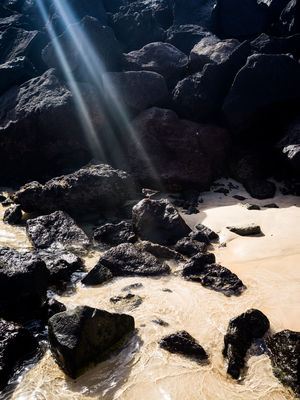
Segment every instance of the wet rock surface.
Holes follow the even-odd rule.
[[[244,358],[254,339],[263,337],[268,330],[270,325],[268,318],[260,311],[255,309],[250,309],[244,313],[230,320],[226,334],[224,338],[224,343],[223,356],[228,359],[228,364],[227,373],[231,375],[234,379],[238,379],[245,364]]]
[[[133,244],[122,244],[105,252],[101,255],[98,264],[94,267],[97,268],[97,265],[101,264],[108,268],[114,276],[133,276],[137,275],[144,276],[153,276],[169,274],[170,270],[169,266],[166,264],[161,262],[152,255],[141,250]]]
[[[123,243],[133,243],[138,239],[133,231],[131,223],[124,221],[119,222],[121,223],[115,224],[110,223],[99,227],[95,229],[93,237],[95,241],[100,242],[109,243],[107,244],[117,245]]]
[[[106,209],[112,209],[120,205],[127,200],[133,197],[134,192],[134,188],[132,180],[128,173],[113,168],[109,165],[94,161],[88,165],[70,174],[54,178],[42,185],[37,182],[28,183],[15,193],[14,198],[15,202],[21,205],[22,209],[27,212],[37,211],[44,212],[49,212],[62,210],[75,215],[102,211]]]
[[[184,331],[179,331],[179,332],[166,336],[159,341],[160,347],[172,353],[180,354],[190,358],[196,361],[200,362],[207,361],[208,357],[204,349],[188,332]]]
[[[32,357],[38,347],[38,343],[28,330],[22,326],[12,322],[5,321],[4,319],[0,319],[0,388],[3,389],[6,385],[17,363],[23,361],[24,359]]]
[[[106,311],[93,308],[86,306],[80,306],[72,310],[56,314],[49,319],[49,339],[51,351],[59,366],[66,374],[72,378],[76,378],[89,368],[109,355],[113,349],[117,347],[120,343],[129,334],[133,332],[134,328],[134,318],[125,314],[112,314]]]
[[[163,245],[173,244],[190,232],[190,228],[186,224],[174,206],[166,200],[151,200],[145,199],[138,203],[133,209],[132,213],[134,230],[140,239]]]
[[[113,278],[113,275],[109,269],[100,263],[98,263],[81,281],[84,285],[89,286],[99,285],[103,283],[105,283]]]
[[[56,211],[54,213],[28,220],[26,226],[26,231],[28,236],[36,249],[68,250],[73,250],[78,251],[83,250],[90,244],[89,239],[82,229],[78,227],[73,219],[66,213],[62,211]]]
[[[43,260],[30,252],[22,253],[7,247],[0,246],[0,317],[10,320],[19,321],[29,319],[39,315],[46,300],[46,295],[49,279],[49,272]]]
[[[156,243],[152,243],[148,241],[143,241],[138,243],[138,247],[140,247],[143,251],[147,252],[160,259],[172,260],[181,261],[184,259],[182,255],[176,251],[165,246],[162,246]]]
[[[291,387],[297,396],[300,396],[300,380],[299,371],[300,349],[300,332],[296,332],[288,330],[284,330],[271,336],[266,339],[267,344],[270,354],[274,375],[286,386]]]
[[[12,225],[17,224],[21,221],[22,217],[22,213],[21,206],[19,205],[13,205],[7,209],[4,214],[3,219],[4,222]]]
[[[61,312],[66,311],[66,306],[60,302],[53,298],[52,298],[48,300],[47,307],[47,319],[49,319],[54,315]]]
[[[115,305],[114,306],[116,311],[119,312],[129,311],[134,309],[138,307],[138,306],[142,304],[143,300],[140,296],[130,293],[128,293],[128,294],[124,296],[120,295],[116,296],[110,298],[110,302]]]

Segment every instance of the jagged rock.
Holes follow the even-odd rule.
[[[121,223],[115,224],[109,223],[99,227],[95,229],[94,234],[94,240],[98,242],[102,242],[114,245],[117,245],[123,243],[134,243],[137,239],[135,234],[133,231],[131,223],[124,221],[119,222]]]
[[[136,246],[132,244],[122,244],[108,250],[101,255],[98,264],[94,268],[98,268],[99,264],[102,264],[110,270],[114,276],[133,276],[137,275],[144,276],[151,276],[167,274],[170,272],[169,266],[159,261],[152,255],[141,250]]]
[[[274,375],[286,386],[291,387],[298,397],[300,394],[300,380],[299,371],[300,349],[300,332],[296,332],[288,330],[284,330],[271,336],[266,339],[267,347],[268,347],[273,368]]]
[[[104,91],[106,94],[108,101],[112,98],[115,98],[115,101],[120,103],[126,110],[131,111],[135,113],[140,112],[152,106],[161,106],[165,104],[168,98],[168,91],[165,80],[161,75],[155,72],[147,71],[130,71],[128,72],[110,72],[102,75]]]
[[[192,240],[200,242],[207,244],[211,243],[210,242],[210,240],[206,233],[199,231],[195,231],[197,232],[192,232],[189,234],[189,238]]]
[[[203,258],[201,253],[199,259],[191,259],[191,263],[185,264],[183,271],[183,275],[186,279],[197,282],[201,283],[202,286],[207,287],[218,292],[220,292],[227,296],[239,296],[246,288],[242,281],[238,277],[237,275],[233,273],[228,269],[218,264],[212,263],[208,263],[203,266]]]
[[[172,353],[181,354],[187,357],[194,359],[195,361],[202,362],[207,360],[208,356],[203,348],[188,332],[184,331],[179,331],[179,332],[163,337],[159,342],[160,347]]]
[[[147,9],[143,3],[137,2],[130,3],[132,4],[121,7],[117,13],[113,15],[111,23],[113,29],[119,41],[123,43],[127,51],[136,50],[151,42],[163,41],[165,34],[163,29],[159,24],[153,15],[151,10]]]
[[[0,65],[0,96],[8,89],[12,86],[21,84],[26,81],[34,77],[37,73],[35,69],[29,60],[25,57],[19,57]]]
[[[112,314],[106,311],[93,308],[86,306],[79,306],[72,310],[56,314],[48,322],[50,348],[53,355],[61,369],[69,376],[74,379],[83,373],[94,364],[101,361],[111,353],[125,338],[130,333],[134,331],[134,318],[125,314]]]
[[[201,26],[188,24],[190,25],[173,25],[167,30],[167,34],[166,41],[174,46],[186,54],[189,55],[193,47],[203,38],[212,35],[208,32]]]
[[[185,73],[189,64],[189,59],[184,53],[169,43],[157,42],[148,44],[139,50],[133,51],[124,55],[124,66],[127,70],[134,71],[146,70],[147,71],[152,71],[160,74],[167,79],[176,78],[180,78],[181,75]]]
[[[3,217],[3,221],[6,223],[11,224],[17,224],[21,221],[22,217],[22,213],[21,206],[19,205],[13,205],[6,209]]]
[[[163,245],[173,244],[190,233],[190,229],[186,224],[173,205],[168,200],[152,200],[144,199],[135,206],[134,207],[132,212],[134,229],[137,234],[142,240],[146,240]]]
[[[114,304],[115,306],[116,311],[119,312],[130,311],[136,308],[140,305],[141,305],[143,301],[141,297],[133,294],[132,293],[128,293],[128,294],[124,296],[118,295],[120,296],[115,296],[110,298],[110,302]]]
[[[257,53],[266,54],[292,54],[296,58],[300,58],[300,34],[296,34],[291,36],[285,37],[280,37],[270,36],[264,33],[263,33],[256,38],[257,39],[252,40],[250,44],[252,49]]]
[[[173,260],[181,261],[184,259],[181,254],[168,247],[159,245],[160,244],[150,242],[148,241],[142,241],[137,244],[142,250],[147,252],[160,259]]]
[[[26,82],[19,87],[15,86],[4,93],[0,98],[0,130],[1,134],[0,159],[0,175],[2,179],[8,179],[6,171],[10,171],[10,179],[15,177],[25,179],[32,177],[42,177],[43,179],[50,174],[56,174],[66,167],[82,165],[90,159],[90,152],[78,112],[74,103],[74,99],[70,90],[56,75],[55,70],[48,70],[42,75]],[[98,116],[94,121],[95,130],[100,130],[104,123],[99,108],[99,103],[95,98],[95,89],[87,84],[81,92],[82,98],[93,116]]]
[[[281,155],[285,162],[295,174],[297,176],[300,172],[300,119],[298,118],[289,124],[286,129],[286,135],[277,143],[277,147],[281,150]]]
[[[246,38],[264,32],[268,23],[268,7],[262,2],[258,2],[255,0],[247,0],[240,2],[237,0],[219,0],[216,5],[215,9],[216,27],[215,31],[217,35],[223,38]]]
[[[49,271],[49,285],[62,286],[70,281],[71,275],[75,272],[84,270],[84,265],[81,259],[76,255],[72,253],[52,254],[45,253],[40,253],[41,258],[44,260]]]
[[[99,285],[108,281],[112,279],[113,275],[109,269],[104,266],[100,263],[98,263],[81,281],[84,285],[89,286]]]
[[[27,329],[20,325],[0,319],[0,389],[4,389],[14,369],[19,362],[31,357],[37,349],[38,345],[37,341],[35,339]]]
[[[29,212],[35,211],[46,212],[51,212],[57,210],[63,210],[73,215],[77,215],[101,211],[118,207],[124,202],[134,196],[134,187],[132,179],[129,174],[123,171],[114,169],[108,165],[95,162],[82,168],[71,174],[52,179],[43,185],[37,182],[32,182],[22,187],[13,197],[15,202],[19,203],[24,211]]]
[[[188,277],[192,275],[199,275],[203,269],[204,266],[208,264],[212,264],[216,262],[215,256],[213,253],[209,253],[203,254],[200,253],[192,257],[189,261],[184,264],[184,268],[183,269],[182,274],[184,277]]]
[[[280,29],[282,34],[287,35],[288,35],[300,32],[300,9],[299,2],[296,0],[290,0],[286,6],[282,11],[280,17]]]
[[[261,233],[261,229],[260,226],[254,223],[250,223],[250,224],[239,225],[229,226],[226,227],[228,230],[242,236],[246,236],[259,234]]]
[[[130,168],[136,179],[145,184],[162,185],[171,190],[175,188],[180,189],[194,187],[205,189],[220,172],[224,172],[225,162],[230,145],[230,140],[227,130],[211,124],[207,125],[179,119],[175,112],[170,110],[153,107],[141,113],[133,122],[136,139],[128,144],[128,151]]]
[[[36,249],[68,250],[82,250],[89,245],[89,240],[83,230],[77,226],[74,220],[66,213],[62,211],[57,211],[51,214],[27,220],[26,227],[26,231],[29,238]]]
[[[174,25],[183,25],[192,24],[199,25],[203,27],[209,31],[212,31],[215,27],[214,8],[217,4],[217,0],[209,0],[205,2],[200,2],[197,0],[188,0],[190,1],[182,0],[174,0]]]
[[[219,238],[218,234],[217,234],[209,228],[202,224],[197,224],[196,227],[196,229],[200,232],[204,234],[208,237],[209,240],[215,240],[219,239]]]
[[[244,366],[244,360],[247,351],[250,347],[254,339],[262,338],[268,330],[270,326],[269,320],[261,311],[254,309],[249,309],[244,313],[230,320],[224,340],[223,356],[228,359],[228,364],[227,373],[231,375],[234,379],[238,379]]]
[[[33,318],[35,315],[39,314],[46,300],[46,293],[48,285],[49,273],[43,260],[30,252],[22,253],[7,247],[0,246],[0,317],[10,320],[14,320],[19,321]]]
[[[182,254],[186,256],[191,257],[197,254],[197,253],[201,253],[205,252],[207,248],[207,244],[202,242],[196,241],[188,237],[189,238],[184,237],[186,238],[181,239],[177,242],[175,246],[175,250]]]
[[[49,301],[48,299],[47,308],[47,319],[49,319],[54,315],[58,313],[66,311],[66,306],[60,302],[53,298],[52,297]]]
[[[276,121],[276,110],[281,111],[285,105],[297,104],[300,99],[299,91],[300,85],[300,66],[298,62],[290,56],[281,54],[280,55],[264,54],[261,55],[255,54],[248,58],[244,67],[240,69],[226,98],[223,105],[223,111],[226,118],[229,123],[236,132],[244,132],[244,134],[253,132],[253,126],[257,125],[264,126],[263,123],[271,118],[272,122]]]

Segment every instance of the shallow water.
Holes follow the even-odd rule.
[[[142,283],[144,287],[131,291],[142,297],[143,303],[137,308],[127,312],[135,317],[137,332],[130,340],[128,345],[112,355],[110,359],[100,364],[75,381],[66,378],[54,362],[49,352],[24,377],[12,395],[11,399],[58,400],[78,399],[171,400],[273,400],[294,399],[293,394],[283,387],[273,375],[269,359],[265,354],[249,358],[244,379],[238,383],[226,375],[226,367],[221,353],[223,342],[229,319],[253,307],[260,309],[267,315],[271,323],[271,330],[275,332],[287,328],[300,331],[299,305],[300,295],[300,208],[296,206],[299,199],[289,196],[279,196],[271,200],[279,205],[280,209],[264,209],[260,211],[248,211],[230,196],[236,193],[247,195],[238,189],[226,197],[222,194],[208,193],[203,195],[204,201],[198,214],[184,217],[192,228],[200,221],[220,233],[222,242],[226,243],[226,247],[216,247],[215,252],[218,262],[237,273],[248,289],[239,297],[228,297],[205,288],[198,283],[185,281],[176,275],[157,279],[133,277],[116,279],[106,285],[93,288],[85,288],[79,284],[75,295],[58,298],[69,307],[85,304],[114,312],[114,307],[109,300],[112,296],[123,294],[122,288],[133,283]],[[159,348],[157,343],[162,336],[182,329],[186,330],[199,341],[209,355],[210,364],[201,365],[177,355],[171,354]],[[227,231],[226,225],[244,222],[255,222],[260,224],[264,237],[241,237]],[[9,245],[19,248],[27,247],[28,243],[22,228],[16,229],[0,223],[0,230],[6,234],[0,239],[1,245],[10,237]],[[89,270],[98,258],[97,252],[86,259]],[[169,327],[162,327],[152,322],[157,317],[169,323]],[[251,199],[250,203],[265,204],[269,202]]]

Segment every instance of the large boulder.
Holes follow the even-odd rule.
[[[215,25],[214,8],[217,4],[217,0],[210,0],[203,2],[196,0],[173,0],[174,6],[173,5],[174,15],[174,25],[183,25],[192,24],[199,25],[210,31],[215,30]]]
[[[113,278],[113,275],[109,269],[103,265],[102,266],[99,262],[92,270],[88,272],[86,276],[81,280],[82,283],[87,286],[92,286],[99,285],[103,283],[105,283]]]
[[[118,245],[122,243],[134,243],[137,239],[136,235],[133,231],[133,228],[131,223],[124,221],[119,222],[121,223],[115,224],[109,223],[101,226],[95,229],[93,238],[97,242],[101,242],[113,245]]]
[[[148,44],[139,50],[133,51],[127,54],[124,54],[124,66],[127,70],[134,71],[138,71],[143,70],[156,72],[168,79],[178,78],[186,72],[189,62],[188,57],[181,51],[169,43],[157,42]]]
[[[152,42],[163,41],[165,34],[164,30],[158,23],[153,14],[151,9],[147,8],[143,2],[134,2],[120,8],[119,11],[112,16],[111,25],[119,41],[123,44],[126,51],[130,51],[139,49],[145,45]]]
[[[292,105],[299,104],[300,98],[300,66],[298,62],[288,55],[255,55],[249,57],[245,66],[238,72],[231,88],[223,104],[223,111],[226,118],[232,128],[238,131],[244,130],[252,132],[253,125],[258,124],[261,126],[264,122],[270,120],[275,124],[276,118],[276,111],[281,115],[284,110]]]
[[[224,340],[223,356],[228,359],[228,364],[227,371],[234,379],[238,379],[244,366],[244,359],[248,350],[255,339],[262,338],[268,330],[270,326],[269,320],[261,311],[254,309],[249,309],[244,313],[230,320]]]
[[[246,0],[242,1],[236,0],[219,0],[216,5],[215,11],[216,25],[216,29],[215,31],[217,35],[223,38],[246,38],[264,32],[268,22],[268,7],[262,2],[259,3],[257,0]]]
[[[72,310],[56,314],[50,318],[48,325],[50,348],[53,355],[61,369],[69,376],[74,379],[83,373],[92,366],[101,361],[111,353],[128,335],[134,331],[134,318],[125,314],[112,314],[106,311],[93,308],[86,306],[79,306]]]
[[[50,212],[58,210],[62,210],[74,215],[81,215],[94,212],[100,212],[118,207],[127,200],[133,197],[134,193],[134,187],[132,179],[130,175],[123,171],[114,169],[108,165],[100,163],[96,161],[70,174],[54,178],[47,182],[43,185],[37,182],[28,183],[15,193],[13,197],[16,203],[20,204],[23,210],[27,212],[39,211],[42,212]]]
[[[134,206],[132,211],[133,223],[133,227],[139,238],[163,245],[175,244],[176,242],[189,234],[191,230],[187,225],[174,206],[167,200],[156,200],[144,199],[135,206]]]
[[[204,253],[207,249],[207,244],[203,242],[196,241],[189,237],[186,237],[179,240],[174,247],[176,251],[188,257],[191,257],[199,253]]]
[[[0,250],[0,317],[10,320],[14,320],[18,321],[23,320],[30,319],[39,314],[46,301],[46,297],[49,277],[49,272],[41,258],[31,253],[22,253],[1,245]]]
[[[84,134],[84,130],[79,117],[79,111],[75,105],[73,95],[67,86],[57,76],[54,70],[48,70],[42,75],[26,82],[19,87],[16,86],[5,92],[0,98],[0,177],[8,179],[6,171],[10,171],[9,178],[18,177],[24,179],[32,177],[41,177],[45,178],[48,174],[61,172],[64,167],[78,166],[89,160],[91,151],[88,146],[88,141]],[[99,102],[95,99],[93,87],[85,86],[81,92],[82,98],[88,106],[90,113],[94,118],[93,123],[96,131],[102,127],[104,118],[99,109]]]
[[[51,42],[45,47],[42,53],[44,62],[51,68],[63,69],[61,57],[56,51],[57,46],[59,46],[65,57],[68,64],[68,68],[74,73],[77,79],[85,81],[94,78],[93,74],[98,74],[99,80],[102,73],[106,71],[115,71],[119,69],[121,58],[121,49],[112,29],[106,25],[102,25],[98,20],[89,16],[84,18],[80,23],[70,25],[65,32],[56,39],[58,44]],[[85,54],[82,49],[86,49],[87,53]],[[99,68],[99,71],[94,68]]]
[[[166,41],[174,46],[186,54],[189,55],[192,49],[199,41],[205,37],[212,35],[202,27],[198,25],[189,24],[187,25],[173,25],[167,30],[166,35]]]
[[[230,144],[230,140],[227,130],[213,125],[205,125],[179,119],[175,112],[166,109],[152,108],[141,113],[133,122],[133,126],[136,138],[128,147],[130,169],[139,181],[148,186],[153,182],[157,185],[161,184],[171,189],[192,186],[197,186],[197,189],[205,189],[220,172],[224,173],[226,159]]]
[[[300,332],[294,332],[289,330],[285,330],[268,337],[266,341],[273,368],[274,375],[285,385],[293,389],[297,397],[300,395],[300,376],[299,372],[300,364]]]
[[[32,78],[38,74],[35,69],[29,60],[25,57],[18,57],[1,65],[0,66],[0,96],[8,89],[12,86],[20,84]]]
[[[170,273],[170,269],[168,265],[159,261],[152,254],[142,251],[137,245],[124,243],[108,250],[101,255],[98,264],[93,268],[96,271],[104,266],[109,269],[114,276],[156,276]]]
[[[295,58],[300,59],[300,34],[296,34],[291,36],[284,37],[280,37],[270,36],[264,33],[263,33],[250,42],[251,48],[254,52],[264,54],[292,54]]]
[[[22,326],[12,322],[10,322],[0,319],[0,389],[4,389],[13,371],[17,364],[27,358],[31,357],[37,349],[38,343],[28,330]]]
[[[66,213],[62,211],[57,211],[50,214],[27,220],[26,227],[26,232],[34,247],[37,249],[66,250],[72,250],[77,251],[82,250],[89,245],[89,239],[82,229],[78,227],[73,219]]]
[[[126,72],[109,72],[102,75],[104,92],[108,102],[112,99],[122,107],[129,112],[137,113],[153,106],[162,106],[168,101],[168,91],[164,77],[155,72],[149,71],[130,71]]]

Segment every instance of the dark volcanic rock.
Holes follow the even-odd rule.
[[[66,311],[66,306],[60,302],[53,298],[52,298],[48,300],[47,309],[47,319],[49,319],[54,315],[58,313]]]
[[[217,0],[210,0],[203,2],[196,0],[174,0],[174,25],[183,25],[192,24],[199,25],[210,31],[214,30],[215,27],[214,8],[217,3]]]
[[[283,10],[280,16],[280,29],[283,35],[288,35],[300,32],[300,6],[298,1],[296,0],[290,0],[286,6]]]
[[[66,213],[62,211],[57,211],[48,215],[38,217],[27,221],[26,230],[28,236],[36,249],[77,250],[82,250],[89,245],[89,240],[85,233],[78,227],[73,219]]]
[[[186,54],[189,55],[193,47],[203,38],[211,35],[211,33],[207,32],[204,28],[198,25],[192,25],[174,25],[170,27],[167,31],[167,36],[166,41],[174,46]]]
[[[249,37],[264,32],[268,22],[267,6],[262,1],[260,4],[255,0],[246,0],[242,2],[235,0],[218,0],[215,10],[216,26],[216,32],[220,37],[229,38],[240,38]]]
[[[122,314],[112,314],[106,311],[96,309],[85,306],[79,306],[73,310],[60,313],[53,316],[49,321],[49,339],[51,351],[61,369],[69,376],[74,379],[80,375],[93,365],[109,355],[112,350],[129,334],[134,331],[134,318],[128,315]]]
[[[190,238],[195,241],[201,242],[207,244],[211,243],[210,242],[210,239],[208,237],[205,233],[200,231],[195,231],[197,232],[191,232],[189,235]]]
[[[51,173],[56,174],[66,167],[81,165],[89,160],[90,153],[79,117],[79,113],[75,106],[72,94],[65,84],[57,77],[54,70],[48,70],[42,75],[26,82],[19,87],[15,86],[4,93],[0,98],[0,177],[8,180],[6,170],[10,171],[10,178],[16,177],[24,179],[28,177],[44,177]],[[97,131],[103,124],[99,102],[95,100],[95,91],[91,86],[86,86],[81,90],[82,98],[94,119],[94,126]]]
[[[0,247],[0,316],[9,320],[23,320],[30,319],[39,313],[46,300],[46,293],[48,285],[49,273],[43,260],[32,253],[21,253],[7,247]]]
[[[172,353],[181,354],[187,357],[194,359],[195,361],[202,362],[208,359],[208,356],[203,348],[188,332],[184,331],[179,331],[179,332],[163,337],[159,342],[160,347]]]
[[[21,205],[12,205],[7,210],[6,209],[3,217],[3,221],[6,223],[11,224],[17,224],[21,221],[22,215]]]
[[[246,288],[242,281],[238,277],[237,275],[233,273],[228,269],[218,264],[207,264],[203,266],[200,266],[201,262],[196,261],[192,258],[190,263],[185,264],[183,272],[183,276],[187,279],[193,281],[201,283],[203,286],[222,293],[227,296],[239,296]]]
[[[166,102],[168,98],[168,91],[165,80],[161,75],[155,72],[147,71],[130,71],[128,72],[111,72],[107,73],[102,76],[103,79],[104,93],[106,93],[107,99],[115,98],[116,103],[119,102],[124,109],[130,111],[137,113],[153,106],[163,106]]]
[[[102,263],[98,263],[81,281],[84,285],[89,286],[99,285],[108,281],[112,279],[113,275],[109,269],[101,264]]]
[[[246,236],[259,234],[261,233],[261,229],[260,226],[254,223],[252,223],[248,224],[239,225],[229,226],[225,227],[230,231],[242,236]]]
[[[137,295],[131,294],[133,293],[128,293],[127,295],[123,296],[122,295],[116,296],[110,298],[110,302],[114,304],[115,305],[115,309],[117,312],[130,311],[136,308],[141,305],[143,301],[141,297]]]
[[[299,90],[300,88],[300,66],[298,62],[288,55],[258,55],[256,54],[249,57],[245,66],[240,69],[224,102],[223,111],[227,120],[236,131],[244,130],[249,133],[251,129],[257,122],[261,125],[267,118],[271,118],[274,122],[274,113],[276,116],[276,110],[281,110],[285,104],[297,104],[300,100]]]
[[[135,206],[134,207],[132,213],[134,230],[141,239],[164,245],[173,244],[190,233],[190,229],[186,224],[173,205],[168,200],[152,200],[144,199]]]
[[[133,127],[135,131],[136,140],[128,145],[129,161],[131,170],[139,181],[148,185],[152,182],[156,185],[163,185],[170,190],[196,186],[198,190],[207,188],[212,181],[214,177],[224,172],[227,154],[230,146],[230,140],[227,130],[211,124],[207,125],[179,119],[173,111],[154,107],[141,113],[133,122]]]
[[[199,275],[203,269],[207,264],[212,264],[216,261],[214,253],[210,253],[202,254],[201,253],[194,256],[186,263],[185,264],[183,269],[182,274],[184,277],[188,277],[192,275]]]
[[[121,49],[112,29],[102,24],[94,18],[87,16],[80,23],[71,25],[67,29],[62,35],[58,37],[58,44],[63,52],[70,68],[80,80],[87,80],[90,73],[90,67],[94,68],[100,64],[104,70],[113,71],[118,70],[121,60]],[[62,69],[61,60],[56,53],[56,47],[51,41],[44,49],[42,54],[44,62],[51,68]],[[84,61],[81,49],[86,48],[88,42],[92,46],[95,60],[90,56],[90,61]]]
[[[281,150],[282,157],[286,163],[295,174],[296,176],[300,174],[300,120],[299,118],[294,121],[290,123],[286,130],[286,134],[276,146]]]
[[[142,241],[137,244],[142,250],[147,252],[151,254],[160,259],[173,260],[181,261],[184,259],[182,255],[170,248],[165,246],[160,245],[156,243],[154,243],[147,241]]]
[[[263,33],[255,39],[250,43],[251,47],[256,53],[267,54],[292,54],[296,58],[300,58],[300,34],[298,34],[286,37],[280,37],[270,36],[264,33]]]
[[[94,240],[98,242],[102,242],[110,244],[115,245],[128,242],[129,243],[133,243],[138,239],[133,231],[132,224],[125,221],[121,221],[120,223],[116,224],[109,223],[99,227],[94,231]]]
[[[196,241],[188,237],[189,238],[184,238],[179,240],[176,244],[175,246],[175,250],[182,254],[186,256],[191,257],[197,254],[197,253],[201,253],[205,252],[207,248],[207,244],[202,242]]]
[[[144,252],[136,246],[132,244],[123,244],[110,249],[101,255],[98,264],[94,268],[98,268],[99,264],[102,264],[110,270],[114,276],[133,276],[137,275],[144,276],[151,276],[167,274],[171,271],[168,265],[160,262],[154,256],[149,253]]]
[[[72,253],[64,253],[56,255],[50,254],[45,254],[41,253],[41,257],[45,262],[50,274],[49,281],[49,285],[60,286],[70,281],[71,275],[75,272],[84,270],[84,265],[81,259],[76,255]]]
[[[202,224],[197,224],[196,227],[197,230],[202,233],[206,235],[211,241],[214,240],[219,239],[219,238],[218,234],[217,234],[209,228]]]
[[[35,69],[29,60],[25,57],[19,57],[0,65],[0,93],[1,95],[8,89],[12,86],[20,84],[34,77],[37,73]]]
[[[16,364],[25,359],[30,358],[38,347],[38,343],[28,330],[20,325],[0,319],[0,389],[3,389],[6,385],[11,375]]]
[[[266,180],[258,179],[254,179],[243,182],[243,183],[246,189],[251,195],[254,198],[258,199],[262,199],[273,198],[275,195],[276,191],[276,187],[274,183]]]
[[[300,394],[300,377],[299,373],[300,359],[300,332],[294,332],[289,330],[285,330],[275,334],[272,336],[266,339],[267,346],[269,350],[274,374],[285,386],[290,386],[298,397]]]
[[[147,9],[143,3],[138,2],[134,2],[126,6],[120,8],[119,12],[113,15],[111,23],[113,29],[119,41],[123,43],[127,51],[136,50],[151,42],[163,41],[165,34],[163,29],[159,24],[153,15],[151,10]]]
[[[130,53],[124,55],[124,67],[128,70],[138,71],[143,70],[157,72],[167,79],[174,78],[179,78],[184,73],[185,73],[189,64],[189,60],[186,55],[171,44],[160,42],[156,42],[148,44],[139,50],[130,52]]]
[[[37,182],[32,182],[22,187],[14,196],[14,201],[20,204],[23,210],[27,212],[37,211],[44,212],[50,212],[58,210],[63,210],[73,215],[77,215],[103,211],[109,209],[116,208],[133,196],[134,192],[133,182],[131,178],[126,172],[114,169],[108,165],[96,162],[86,166],[71,174],[62,176],[51,180],[42,185]]]
[[[247,351],[250,347],[254,339],[257,339],[263,337],[269,328],[270,324],[268,319],[261,311],[254,309],[250,309],[244,313],[230,320],[224,340],[223,356],[228,359],[228,366],[227,371],[234,379],[238,379],[244,366],[244,360]]]

